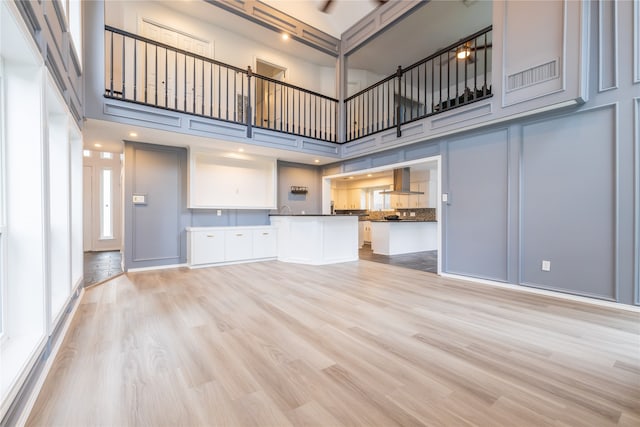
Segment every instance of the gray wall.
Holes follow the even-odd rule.
[[[278,161],[278,206],[280,210],[283,205],[289,206],[293,213],[300,213],[303,211],[308,214],[315,214],[322,213],[322,198],[321,169],[316,166]],[[291,186],[304,186],[308,187],[308,194],[291,194]]]
[[[186,207],[187,149],[136,143],[125,142],[125,166],[124,205],[125,219],[124,232],[125,238],[124,251],[125,269],[186,263],[186,236],[185,227],[190,224],[190,212]],[[146,204],[132,204],[133,194],[145,194]]]

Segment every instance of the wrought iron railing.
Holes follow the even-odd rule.
[[[160,108],[247,125],[247,132],[250,136],[253,127],[265,128],[331,142],[337,142],[337,125],[338,101],[324,95],[252,73],[251,67],[245,70],[190,52],[118,29],[105,26],[105,96]]]
[[[404,69],[398,67],[397,73],[345,99],[346,129],[346,142],[395,127],[399,137],[401,133],[401,125],[419,119],[480,100],[491,96],[491,70],[492,28],[488,27]]]

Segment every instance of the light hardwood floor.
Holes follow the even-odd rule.
[[[190,426],[205,425],[248,426],[467,426],[581,426],[640,426],[640,314],[442,278],[428,273],[366,261],[329,266],[301,266],[273,261],[195,270],[182,269],[128,274],[87,291],[28,421],[28,425],[87,426]]]

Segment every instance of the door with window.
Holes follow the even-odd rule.
[[[121,197],[121,157],[120,153],[101,152],[85,150],[84,157],[84,251],[97,251],[120,250],[122,245],[121,240],[121,220],[122,216]]]

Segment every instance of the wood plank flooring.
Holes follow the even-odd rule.
[[[432,274],[363,260],[331,266],[303,266],[273,261],[194,270],[182,269],[127,274],[87,291],[28,421],[28,426],[336,426],[640,426],[640,314],[442,278]]]

